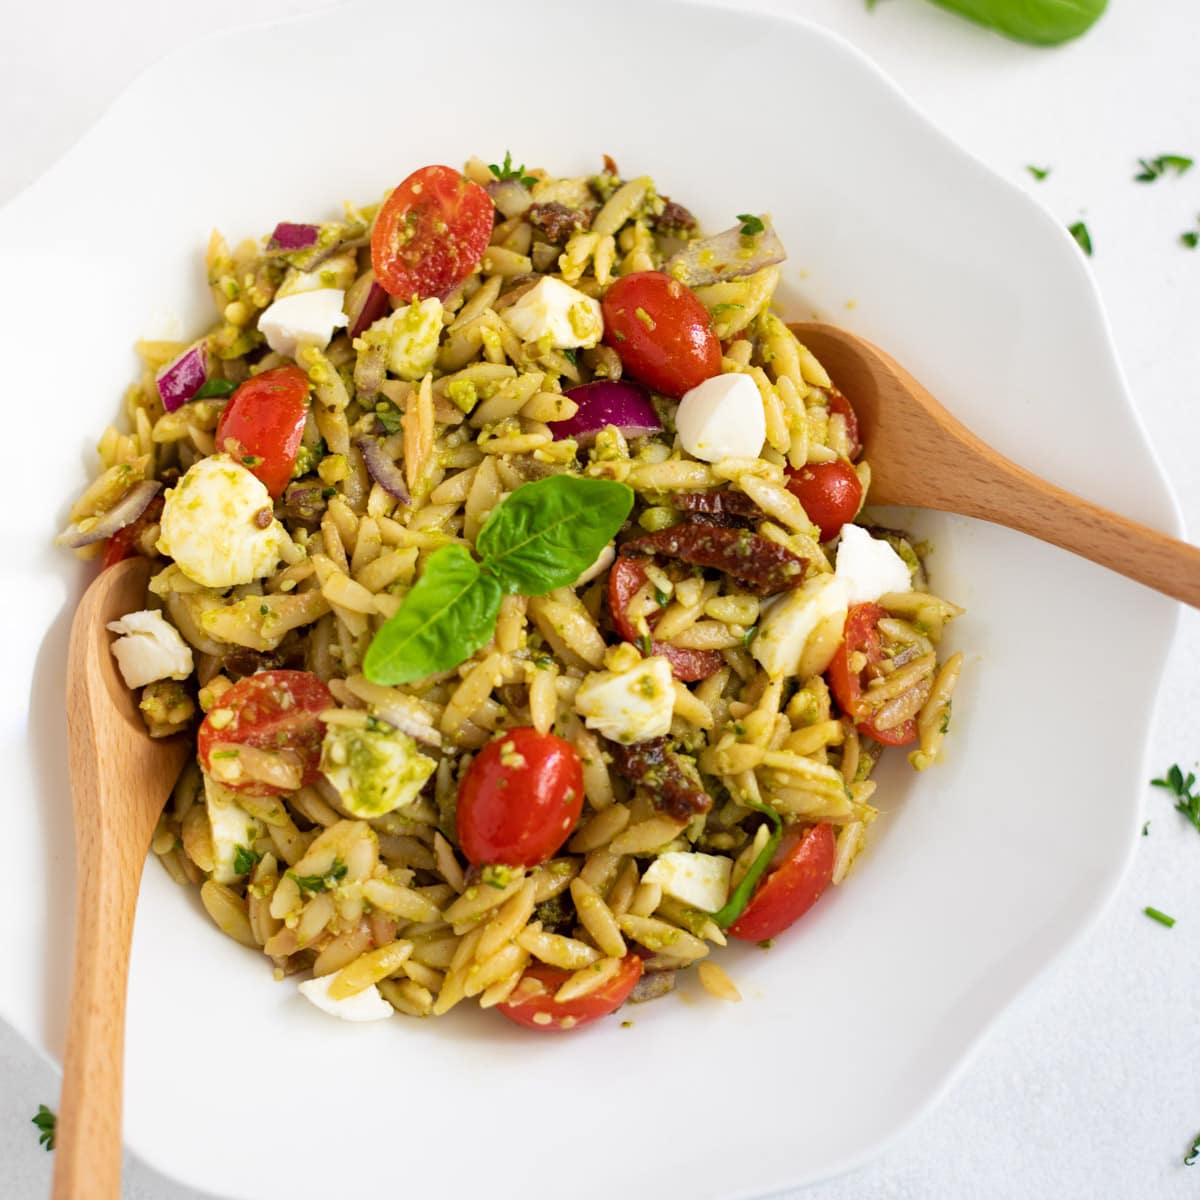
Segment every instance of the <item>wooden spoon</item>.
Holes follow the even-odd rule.
[[[118,1200],[120,1192],[123,1047],[128,960],[140,877],[156,822],[189,751],[184,737],[152,741],[138,710],[136,697],[124,683],[110,649],[112,638],[106,623],[143,608],[151,564],[137,556],[104,570],[88,588],[75,614],[70,639],[67,676],[68,749],[76,833],[77,877],[74,972],[55,1156],[53,1200]]]
[[[947,511],[998,523],[1061,547],[1195,607],[1200,607],[1200,550],[1091,503],[1049,483],[1003,457],[975,436],[893,359],[863,338],[825,323],[795,323],[789,327],[819,359],[839,389],[850,399],[860,420],[864,452],[871,466],[870,502]]]

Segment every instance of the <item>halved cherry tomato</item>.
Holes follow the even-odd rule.
[[[309,672],[294,670],[271,670],[248,676],[226,691],[201,724],[198,734],[198,753],[203,769],[212,775],[213,752],[234,755],[238,745],[293,753],[302,763],[304,786],[317,781],[324,727],[317,714],[335,706],[335,700],[321,678]],[[260,797],[278,794],[279,789],[258,781],[230,779],[228,770],[216,773],[221,782],[237,792]]]
[[[415,171],[391,192],[376,218],[371,240],[372,264],[378,283],[391,295],[408,300],[445,295],[472,273],[487,249],[493,228],[494,206],[486,190],[448,166],[430,165]]]
[[[826,823],[813,826],[804,831],[794,830],[785,835],[769,869],[742,914],[728,929],[728,933],[743,940],[760,941],[776,936],[789,927],[811,907],[831,881],[835,854],[835,837],[832,826]]]
[[[669,396],[678,397],[705,380],[720,373],[722,351],[707,309],[689,288],[665,273],[647,270],[618,278],[601,299],[606,341],[618,353],[625,371],[650,387]]]
[[[475,756],[459,788],[456,822],[460,845],[470,863],[533,867],[551,857],[571,833],[582,812],[583,790],[582,763],[572,744],[552,734],[541,734],[529,727],[517,727],[494,739]]]
[[[641,557],[619,557],[612,568],[609,577],[609,603],[615,625],[622,638],[637,645],[642,640],[626,614],[632,598],[647,580],[647,567],[649,560]],[[677,647],[661,642],[652,642],[651,654],[666,657],[671,664],[673,675],[682,682],[692,682],[709,678],[721,668],[724,660],[719,652],[711,650],[699,650]],[[651,628],[660,614],[655,613],[646,619]]]
[[[850,445],[850,457],[853,462],[862,454],[863,448],[860,433],[860,427],[856,412],[845,395],[836,388],[827,388],[828,406],[831,413],[841,414],[845,420],[848,438]]]
[[[807,515],[820,528],[821,540],[825,541],[835,536],[844,524],[853,520],[862,502],[863,486],[852,465],[846,459],[838,459],[830,462],[810,464],[798,469],[787,467],[787,489],[800,501]]]
[[[142,514],[114,534],[107,540],[101,562],[101,570],[105,569],[131,556],[137,552],[135,544],[147,527],[160,519],[165,504],[161,494],[153,497]]]
[[[620,1007],[629,996],[643,972],[643,959],[635,954],[627,954],[615,975],[597,990],[576,999],[560,1002],[554,999],[556,991],[570,976],[571,972],[539,964],[527,966],[520,981],[508,999],[497,1006],[499,1011],[511,1021],[535,1030],[551,1032],[560,1032],[578,1028],[610,1014]]]
[[[879,730],[865,711],[862,701],[864,689],[863,677],[871,667],[882,661],[883,653],[877,626],[879,621],[888,615],[883,608],[873,603],[852,606],[847,615],[842,642],[827,670],[829,683],[839,707],[856,725],[860,732],[885,745],[904,745],[916,740],[918,733],[916,718],[910,718],[886,730]],[[867,658],[863,669],[857,672],[851,669],[850,657],[860,652]]]
[[[290,480],[301,444],[308,411],[309,380],[304,371],[295,366],[284,366],[266,371],[242,383],[232,395],[218,422],[215,438],[217,451],[230,453],[260,479],[274,498],[280,496]]]

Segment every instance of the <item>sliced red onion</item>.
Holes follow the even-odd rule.
[[[578,410],[572,418],[548,424],[555,440],[573,438],[582,446],[590,445],[598,432],[610,425],[616,426],[626,438],[638,437],[662,431],[662,424],[647,393],[637,385],[623,381],[595,381],[569,390],[564,394],[578,405]]]
[[[93,521],[93,518],[86,518],[81,522],[71,525],[55,539],[57,544],[76,549],[90,545],[110,537],[139,518],[163,485],[157,479],[138,482],[109,511],[98,518],[84,530],[79,529],[81,524]]]
[[[349,335],[353,340],[388,312],[388,294],[376,281],[372,271],[368,271],[352,284],[346,296],[346,310],[349,320]]]
[[[207,341],[199,341],[191,346],[157,373],[156,384],[166,412],[173,412],[192,399],[207,380],[208,368]]]
[[[284,222],[280,222],[276,226],[268,241],[268,249],[289,252],[310,249],[317,244],[321,229],[320,225]]]
[[[533,199],[529,190],[515,178],[491,181],[485,187],[495,206],[506,219],[522,215],[533,205]]]
[[[397,465],[386,453],[378,440],[367,437],[361,437],[356,440],[356,445],[362,455],[369,474],[385,491],[403,504],[410,503],[410,496],[402,473]]]
[[[743,235],[739,225],[711,237],[691,241],[667,261],[663,270],[689,287],[696,287],[743,277],[785,260],[787,252],[769,220],[761,232],[753,235]]]

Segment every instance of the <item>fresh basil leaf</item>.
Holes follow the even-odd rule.
[[[430,556],[421,576],[400,607],[375,636],[364,659],[363,672],[371,682],[389,685],[408,683],[457,666],[490,640],[502,597],[500,584],[484,572],[462,545],[444,545]]]
[[[1106,10],[1108,0],[932,0],[937,4],[1016,40],[1039,45],[1057,45],[1084,34]]]
[[[758,883],[776,853],[782,838],[782,820],[774,809],[764,804],[748,800],[741,802],[764,814],[772,825],[772,829],[765,845],[723,907],[711,916],[721,930],[727,929],[741,916],[751,899]]]
[[[566,475],[554,475],[520,486],[494,509],[475,540],[485,568],[495,576],[504,591],[536,596],[570,584],[594,561],[623,525],[633,505],[633,491],[626,485],[611,481]]]
[[[223,379],[207,379],[193,396],[191,400],[198,400],[217,397],[226,397],[232,394],[238,386],[235,382]]]

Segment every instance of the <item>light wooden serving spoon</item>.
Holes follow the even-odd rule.
[[[796,323],[789,326],[825,367],[835,384],[852,402],[860,421],[864,452],[871,466],[870,502],[954,512],[998,523],[1073,552],[1194,607],[1200,607],[1200,549],[1097,506],[1051,484],[1005,458],[976,437],[892,358],[863,338],[826,323]]]
[[[137,556],[104,570],[88,588],[73,619],[67,674],[68,747],[76,837],[77,878],[74,971],[56,1146],[53,1200],[118,1200],[120,1194],[122,1090],[125,1006],[129,954],[139,882],[155,825],[189,751],[185,738],[150,739],[135,698],[121,677],[109,646],[114,636],[105,629],[108,622],[144,607],[150,562]]]

